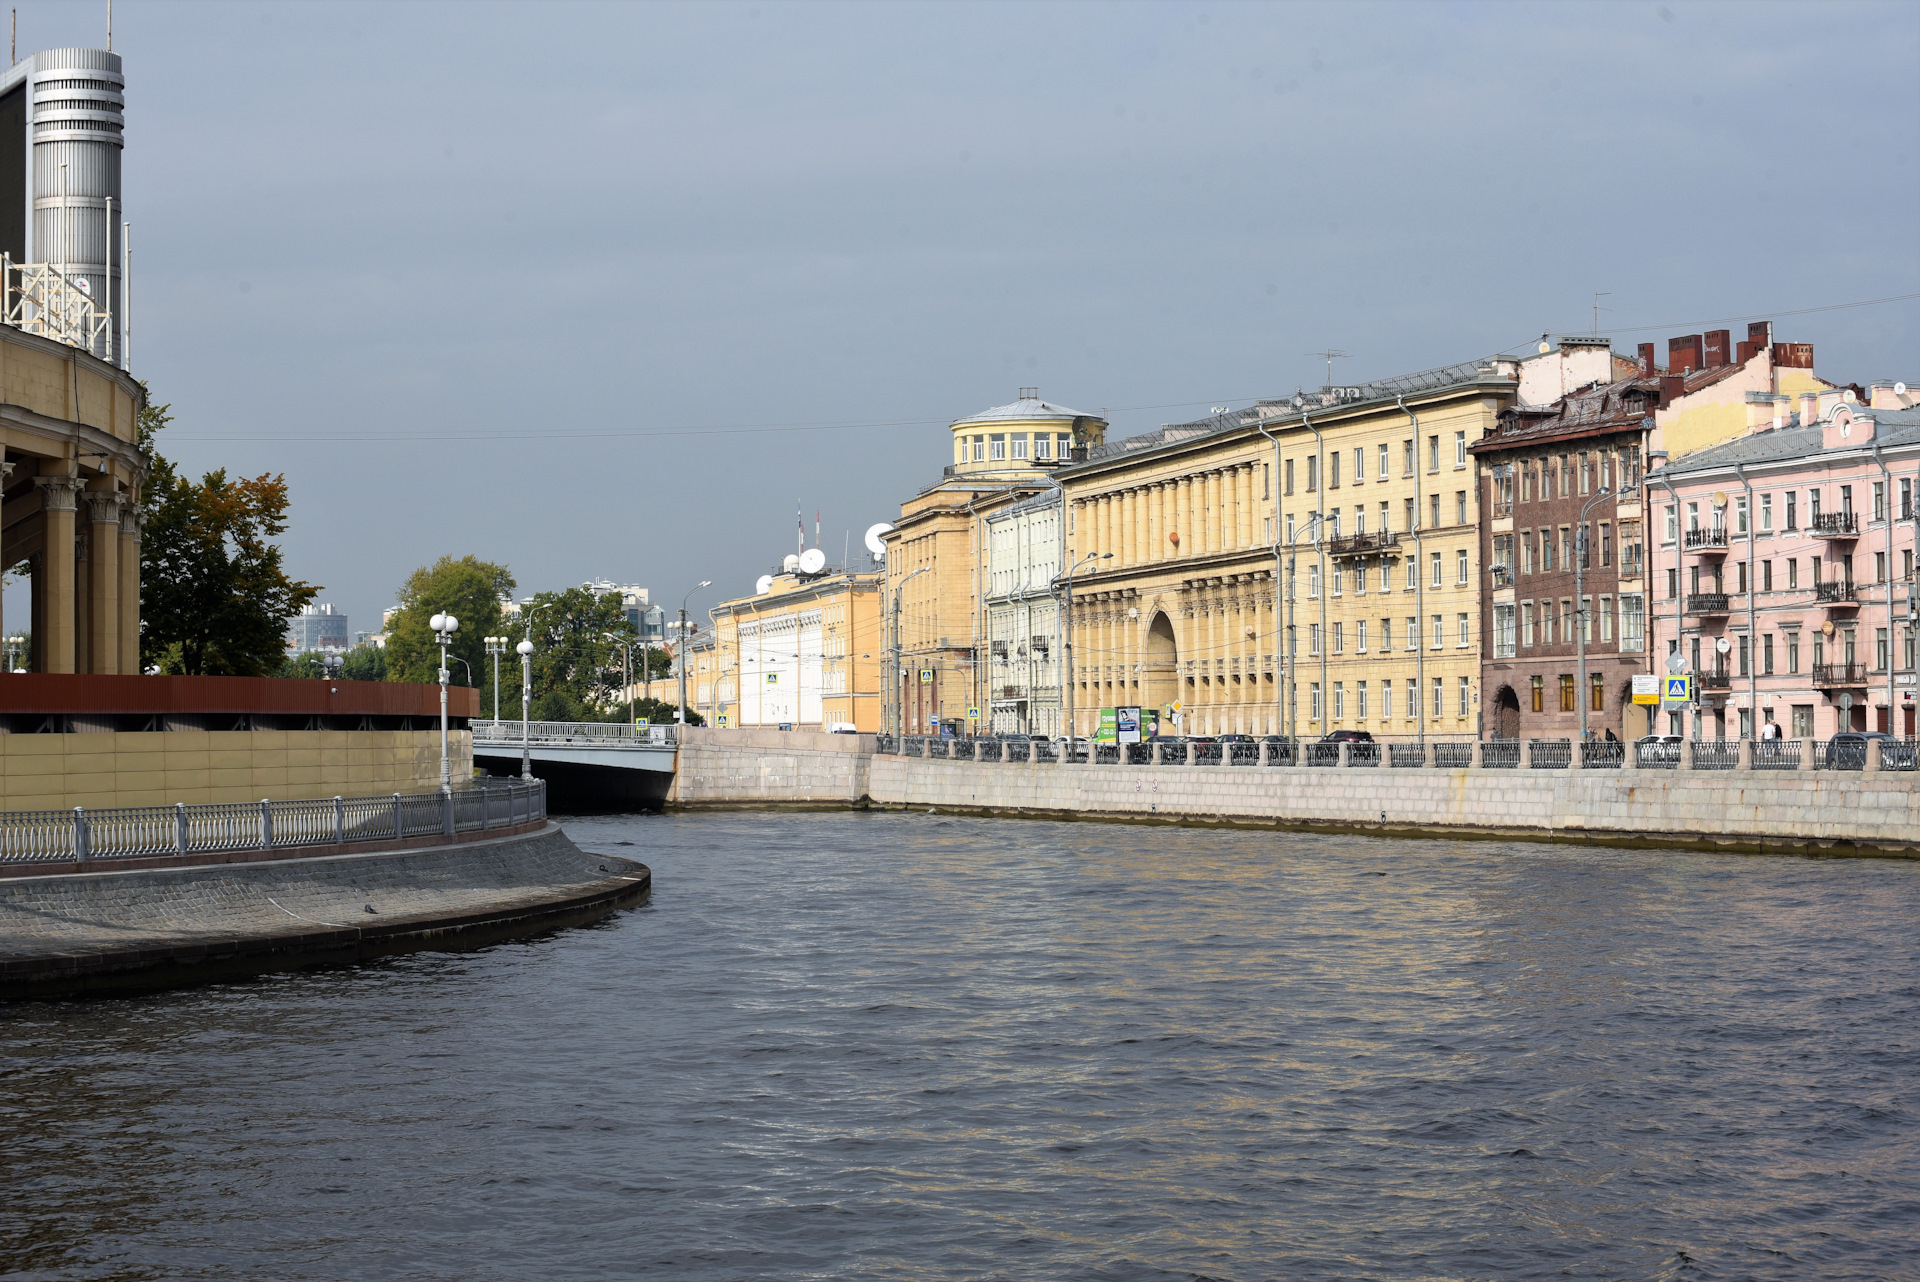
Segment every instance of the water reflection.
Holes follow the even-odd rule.
[[[915,816],[754,815],[585,819],[571,827],[583,845],[631,840],[657,871],[653,901],[601,926],[467,955],[418,957],[134,1001],[21,1006],[0,1010],[0,1141],[5,1154],[0,1264],[44,1277],[600,1276],[617,1270],[680,1277],[1250,1277],[1880,1276],[1912,1271],[1914,1013],[1917,869],[1893,863],[1779,860]]]

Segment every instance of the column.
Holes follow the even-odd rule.
[[[119,609],[120,634],[119,649],[121,674],[139,674],[142,670],[139,647],[140,595],[140,553],[145,514],[137,504],[127,502],[121,508],[119,557],[120,571]]]
[[[1258,522],[1255,513],[1255,466],[1247,465],[1241,469],[1240,501],[1239,544],[1242,548],[1254,545],[1257,534]]]
[[[120,671],[119,652],[121,629],[119,613],[120,569],[119,565],[121,496],[113,491],[85,493],[90,518],[89,545],[88,672],[112,675]]]
[[[1138,489],[1130,488],[1122,493],[1122,513],[1121,544],[1116,558],[1123,567],[1133,565],[1138,532]]]
[[[41,493],[44,527],[42,565],[45,584],[41,594],[44,605],[44,643],[39,635],[35,639],[39,670],[51,673],[71,673],[75,670],[76,562],[75,556],[77,496],[85,483],[78,478],[61,476],[35,477],[35,482]]]
[[[1148,521],[1146,554],[1144,559],[1150,563],[1156,563],[1164,560],[1167,528],[1166,511],[1166,488],[1164,483],[1155,483],[1148,489]]]
[[[1182,541],[1180,551],[1181,555],[1192,555],[1199,541],[1195,529],[1195,477],[1181,477],[1177,484],[1176,503],[1178,523],[1177,529]]]

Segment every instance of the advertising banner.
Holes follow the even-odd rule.
[[[1117,743],[1117,717],[1115,707],[1101,708],[1098,726],[1094,736],[1094,743]]]
[[[1141,728],[1141,710],[1138,706],[1116,708],[1116,726],[1117,742],[1124,744],[1138,743],[1142,741]]]

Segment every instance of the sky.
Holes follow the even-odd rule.
[[[946,424],[1037,386],[1048,400],[1109,417],[1110,439],[1323,382],[1329,346],[1343,384],[1470,359],[1595,325],[1623,348],[1750,317],[1777,317],[1776,338],[1815,343],[1818,373],[1837,381],[1920,380],[1920,299],[1838,307],[1920,293],[1920,6],[1909,4],[800,4],[119,4],[113,37],[128,77],[124,192],[133,231],[133,371],[175,415],[160,448],[190,472],[284,473],[293,493],[286,562],[366,631],[412,570],[448,553],[506,563],[524,594],[604,578],[647,586],[659,604],[738,597],[795,546],[796,507],[835,563],[949,461]],[[18,8],[19,51],[104,42],[106,3],[27,3]]]

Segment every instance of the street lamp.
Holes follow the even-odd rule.
[[[530,703],[531,681],[531,658],[534,652],[534,646],[530,639],[522,639],[515,648],[521,659],[523,671],[522,706],[523,714],[523,780],[531,781],[533,777],[530,759]]]
[[[28,642],[25,635],[15,635],[5,638],[5,665],[8,672],[16,671],[15,662],[25,653]]]
[[[679,613],[679,630],[676,654],[679,672],[678,682],[679,724],[684,728],[687,722],[686,667],[687,623],[687,606],[691,596],[698,591],[712,586],[711,581],[701,581],[683,597],[683,603]]]
[[[502,655],[508,651],[509,639],[503,636],[489,636],[484,639],[486,651],[493,661],[494,722],[499,723],[499,662]]]
[[[1072,627],[1072,584],[1074,573],[1086,566],[1112,557],[1111,553],[1089,554],[1077,564],[1070,566],[1065,575],[1063,646],[1064,652],[1064,673],[1066,680],[1067,759],[1072,761],[1076,729],[1074,701]]]
[[[330,680],[338,679],[343,668],[344,661],[341,655],[335,654],[328,654],[323,656],[322,663],[326,677]]]
[[[628,723],[633,724],[635,720],[635,710],[630,667],[632,641],[616,634],[603,632],[602,636],[622,649],[623,657],[623,687],[628,696],[629,710]]]
[[[451,674],[448,665],[447,647],[460,622],[452,614],[437,614],[430,617],[429,626],[434,633],[440,649],[440,660],[438,674],[440,694],[441,783],[443,792],[450,792],[451,782],[448,746],[448,688]]]
[[[1280,640],[1283,651],[1281,673],[1283,687],[1282,695],[1288,741],[1297,743],[1297,673],[1295,669],[1296,635],[1295,604],[1295,586],[1297,563],[1297,544],[1300,537],[1311,531],[1311,541],[1316,547],[1319,542],[1320,513],[1308,513],[1304,522],[1286,541],[1288,551],[1285,579],[1286,622]],[[1413,711],[1417,714],[1419,710],[1417,703]],[[1322,685],[1323,699],[1325,695],[1323,680]]]

